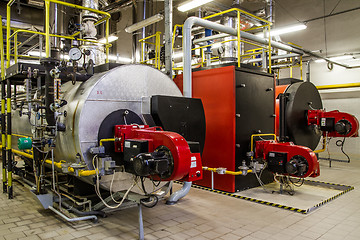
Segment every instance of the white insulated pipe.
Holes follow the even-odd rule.
[[[191,39],[191,31],[193,26],[196,25],[200,26],[220,32],[229,34],[237,37],[237,30],[233,28],[225,26],[221,24],[207,20],[196,17],[190,17],[184,22],[183,33],[183,60],[184,66],[183,71],[183,93],[185,97],[192,97],[192,82],[191,59],[191,48],[192,44]],[[272,47],[278,48],[290,52],[297,53],[303,55],[304,51],[286,45],[278,42],[271,41]],[[262,38],[246,32],[241,31],[241,37],[260,43],[265,44],[269,44],[269,39]]]

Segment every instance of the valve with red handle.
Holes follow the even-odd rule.
[[[358,137],[359,126],[359,122],[355,116],[347,113],[341,112],[336,110],[327,112],[323,110],[307,110],[307,119],[308,125],[315,125],[320,127],[325,137],[326,133],[328,137]]]

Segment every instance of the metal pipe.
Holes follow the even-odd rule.
[[[138,204],[139,212],[138,211],[139,217],[139,240],[144,240],[144,234],[143,221],[142,208],[142,204],[140,204],[142,203]]]
[[[45,0],[45,35],[46,33],[45,42],[45,50],[46,58],[49,58],[50,56],[50,25],[49,18],[50,2],[49,0]]]
[[[272,60],[275,60],[284,58],[288,58],[300,56],[301,55],[297,54],[293,53],[294,54],[284,54],[280,55],[272,56]],[[260,62],[264,59],[260,58],[255,58],[257,59],[252,59],[246,60],[243,62],[241,63],[251,63]],[[260,55],[260,52],[259,53]]]
[[[306,81],[309,82],[310,82],[310,68],[311,66],[310,65],[312,61],[311,58],[308,62],[307,60],[306,67]]]
[[[326,137],[323,137],[323,145],[322,149],[316,150],[312,152],[316,153],[320,153],[325,151],[327,146],[327,144]]]
[[[20,44],[18,45],[18,49],[19,49],[26,44],[32,40],[39,35],[35,34],[34,34],[28,38]]]
[[[166,204],[171,205],[176,204],[178,200],[182,198],[187,195],[192,186],[192,182],[189,182],[185,181],[182,188],[176,192],[172,194],[171,195],[167,201]]]
[[[207,20],[195,17],[190,17],[184,22],[183,33],[184,34],[183,41],[183,57],[184,69],[183,88],[183,92],[185,97],[192,97],[192,85],[191,87],[192,82],[191,61],[191,30],[194,25],[197,25],[211,29],[221,32],[227,33],[233,35],[237,36],[237,32],[235,29]]]
[[[165,19],[165,72],[172,80],[172,38],[173,18],[173,0],[166,0],[164,1]]]
[[[1,145],[2,153],[2,173],[3,189],[3,193],[7,193],[7,184],[6,165],[7,161],[6,160],[6,146],[5,117],[5,68],[5,64],[4,59],[5,61],[3,42],[4,44],[3,37],[3,30],[2,23],[1,21],[0,38],[0,45],[1,75],[1,126],[2,142],[1,140],[2,146]],[[1,15],[0,19],[2,19]]]
[[[220,33],[222,34],[217,34],[202,38],[193,40],[194,45],[195,44],[198,44],[203,42],[207,42],[213,40],[226,37],[231,36],[228,34]]]
[[[20,151],[15,149],[12,149],[12,152],[18,155],[23,156],[30,159],[33,159],[33,155],[31,154],[30,154],[23,152]]]
[[[13,195],[12,176],[13,165],[12,158],[12,150],[11,152],[12,146],[12,137],[11,132],[12,128],[11,115],[11,82],[9,78],[7,80],[7,92],[6,90],[7,96],[7,108],[6,110],[7,114],[6,118],[7,134],[7,162],[8,166],[7,170],[8,172],[7,179],[8,197],[9,199],[13,199]]]
[[[348,84],[343,84],[327,85],[317,86],[317,89],[320,90],[334,89],[345,88],[349,88],[360,87],[360,83],[346,83]]]
[[[71,222],[87,220],[93,219],[95,223],[98,219],[97,216],[93,215],[87,216],[78,217],[74,218],[70,218],[65,215],[51,206],[49,206],[49,209],[53,211],[53,212],[57,214],[65,220],[69,222]]]
[[[248,170],[244,173],[244,171],[231,171],[225,170],[223,174],[232,175],[236,176],[239,175],[246,175],[247,173],[251,173],[254,171],[250,169]],[[220,168],[215,168],[203,167],[203,170],[207,171],[216,172],[217,172],[218,169],[222,169]],[[212,188],[213,186],[213,181],[212,183]]]

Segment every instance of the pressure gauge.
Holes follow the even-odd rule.
[[[73,61],[77,61],[81,59],[82,55],[82,53],[80,49],[76,47],[74,47],[70,49],[69,52],[69,58]]]

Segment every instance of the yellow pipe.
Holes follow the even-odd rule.
[[[243,171],[239,171],[235,172],[236,171],[231,171],[225,170],[225,174],[232,175],[242,175],[243,173]],[[219,168],[211,168],[207,167],[203,167],[202,166],[203,170],[208,171],[217,172],[217,169]],[[254,172],[250,169],[246,171],[248,172],[246,173],[250,173]]]
[[[207,19],[215,17],[221,15],[234,11],[236,11],[252,17],[261,21],[270,25],[272,24],[272,23],[266,20],[252,14],[237,8],[231,8],[231,9],[217,13],[203,18],[203,19]]]
[[[46,33],[33,31],[30,30],[21,29],[17,30],[12,34],[10,35],[9,40],[17,34],[21,32],[31,33],[41,35],[46,36]],[[75,37],[69,36],[59,35],[53,34],[49,34],[50,38],[51,37],[63,38],[72,40],[76,38]],[[89,42],[93,43],[107,45],[99,42],[99,41],[84,39],[77,38],[78,41]],[[113,45],[112,44],[108,44],[109,47]]]
[[[320,153],[325,151],[327,146],[326,139],[326,137],[323,137],[323,145],[322,149],[316,150],[312,152],[316,153]]]
[[[106,63],[109,63],[109,48],[108,44],[109,44],[108,40],[109,34],[109,19],[107,19],[105,24],[106,26],[105,34],[106,36],[105,35],[106,43],[105,47],[106,51]]]
[[[320,90],[332,89],[345,88],[360,87],[360,83],[346,83],[348,84],[343,84],[327,85],[317,86],[317,89]]]
[[[79,176],[89,176],[97,174],[95,170],[80,170],[79,172]],[[18,150],[12,149],[12,152],[19,155],[26,157],[30,159],[33,159],[33,155],[22,152]],[[54,165],[58,168],[62,168],[62,164],[65,162],[54,162]],[[68,168],[69,172],[74,172],[74,169],[71,167]],[[46,163],[51,164],[52,164],[52,161],[50,160],[45,160]]]
[[[241,57],[241,24],[240,17],[240,13],[238,10],[237,15],[238,21],[237,38],[237,42],[238,46],[237,50],[238,58],[238,67],[242,66],[241,65],[241,61],[240,63]]]
[[[0,39],[0,53],[1,69],[1,80],[4,80],[5,78],[5,69],[4,62],[5,58],[4,54],[3,35],[3,29],[2,22],[1,20]],[[2,17],[0,14],[0,19],[2,19]],[[3,107],[3,104],[2,105]],[[4,112],[5,114],[5,111]]]
[[[26,153],[15,149],[12,149],[12,152],[19,155],[26,157],[30,159],[33,159],[33,155],[31,154]]]
[[[14,38],[14,60],[16,64],[18,60],[18,46],[17,35],[15,35]]]
[[[96,170],[80,170],[79,172],[79,176],[81,177],[86,176],[91,176],[96,174]],[[56,167],[61,169],[62,168],[62,164],[66,162],[65,161],[55,162],[54,160],[54,166],[56,166]],[[70,167],[68,167],[68,171],[73,173],[75,172],[74,168]],[[45,160],[46,163],[51,165],[52,164],[52,160],[46,159],[48,160]]]
[[[117,140],[114,138],[111,138],[107,139],[101,139],[99,144],[101,145],[99,146],[103,146],[103,142],[114,142]]]
[[[19,134],[12,134],[13,136],[23,138],[32,138],[32,136],[23,135]]]
[[[45,35],[45,48],[46,58],[49,58],[50,56],[50,19],[49,21],[50,2],[49,0],[45,0]]]
[[[56,0],[44,0],[47,1],[52,2],[58,4],[66,6],[73,8],[84,10],[86,10],[99,14],[103,15],[108,19],[110,19],[111,15],[109,13],[98,10],[91,8],[84,7],[80,5],[72,4],[67,2]]]
[[[273,136],[273,140],[276,140],[277,137],[276,134],[255,134],[251,135],[251,152],[253,152],[254,144],[254,137],[270,136]],[[253,156],[251,156],[251,161],[253,158]]]
[[[10,24],[11,18],[10,20],[11,10],[11,5],[14,1],[15,0],[10,0],[7,5],[7,23],[6,21],[7,27],[7,41],[6,45],[7,63],[7,68],[11,67],[10,66],[10,46],[11,42],[9,41],[10,33]]]

